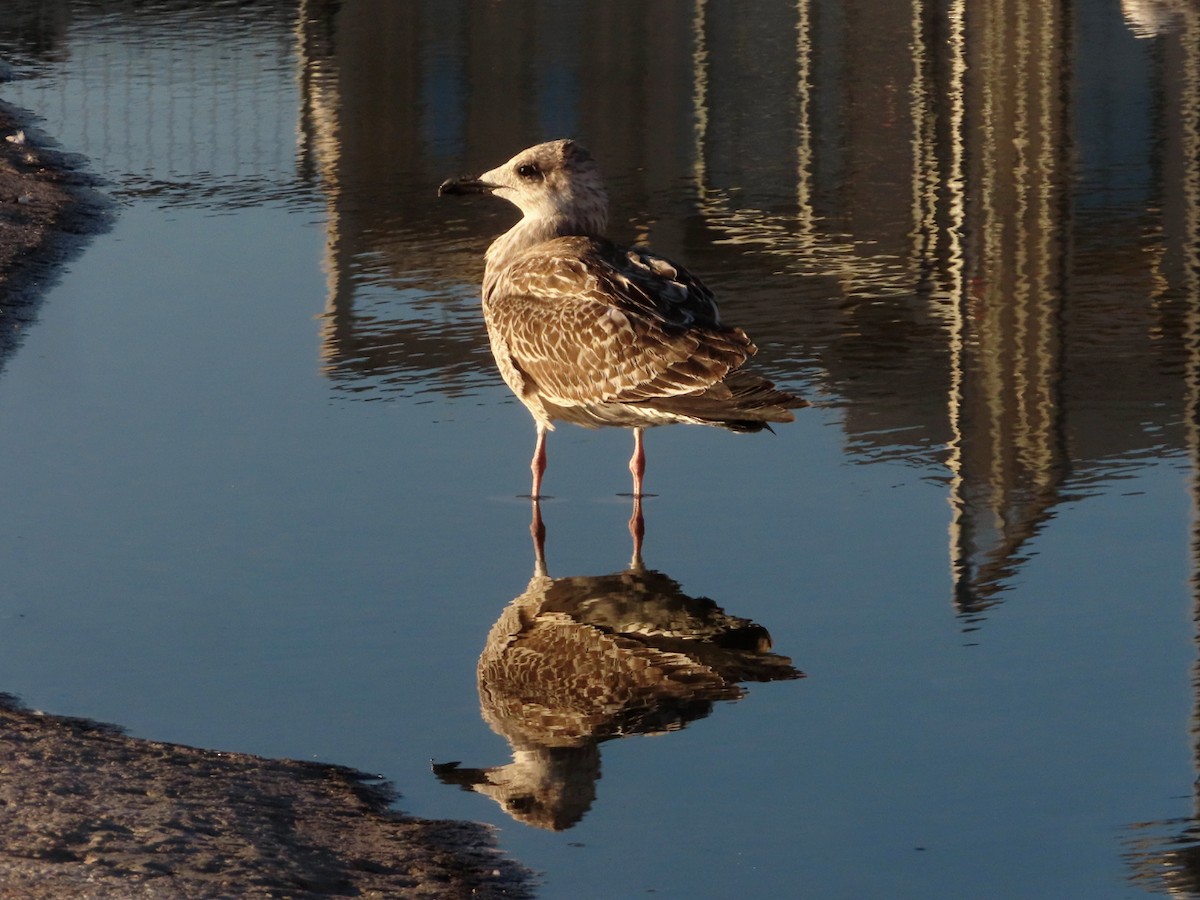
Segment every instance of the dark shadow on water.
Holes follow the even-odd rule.
[[[513,761],[485,768],[466,768],[455,762],[433,764],[439,780],[489,796],[517,821],[558,832],[576,826],[593,804],[601,767],[599,743],[616,738],[676,731],[710,714],[718,701],[735,701],[746,695],[742,682],[766,682],[803,677],[787,657],[770,652],[771,638],[765,627],[728,613],[710,599],[685,595],[677,581],[644,565],[640,554],[645,523],[637,500],[629,525],[634,547],[630,565],[622,571],[600,576],[550,577],[544,557],[545,529],[538,502],[533,504],[534,574],[524,592],[506,607],[490,631],[477,668],[482,718],[512,747]]]
[[[101,181],[85,173],[85,158],[56,150],[53,140],[33,127],[34,115],[0,100],[0,202],[4,206],[0,223],[0,372],[36,318],[41,298],[56,281],[63,265],[79,254],[91,237],[110,229],[114,213],[113,204],[96,190]],[[0,84],[4,84],[4,72],[0,69]]]

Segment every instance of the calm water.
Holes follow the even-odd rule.
[[[244,2],[9,0],[0,19],[0,53],[13,77],[0,96],[38,114],[41,128],[106,180],[118,217],[43,295],[38,320],[0,371],[0,688],[50,711],[115,721],[146,738],[354,765],[395,780],[411,813],[495,822],[502,847],[543,874],[544,897],[1130,897],[1171,890],[1200,897],[1200,823],[1196,816],[1200,302],[1200,16],[1189,2],[869,2],[732,3]],[[491,167],[528,143],[572,134],[591,148],[609,175],[615,238],[646,242],[701,273],[759,345],[758,367],[816,403],[772,438],[676,427],[648,433],[645,572],[629,573],[628,433],[560,428],[552,437],[543,511],[552,600],[538,596],[526,492],[533,425],[494,373],[477,304],[483,249],[515,216],[501,204],[435,198],[443,177]],[[689,614],[753,621],[806,678],[776,680],[788,663],[751,648],[723,689],[544,731],[481,706],[475,669],[494,621],[543,601],[586,634],[583,595],[652,619]],[[494,799],[438,780],[429,761],[462,763],[445,780],[491,769]]]

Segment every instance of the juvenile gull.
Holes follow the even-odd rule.
[[[790,409],[807,405],[803,399],[778,390],[767,380],[739,369],[757,349],[741,329],[721,324],[712,292],[683,267],[642,248],[619,247],[604,238],[609,204],[597,166],[590,154],[572,140],[557,140],[530,147],[490,172],[442,182],[438,195],[491,193],[518,206],[524,217],[488,247],[482,295],[483,311],[493,353],[504,381],[533,415],[538,433],[532,464],[532,497],[539,498],[546,461],[546,434],[557,420],[593,428],[609,424],[634,430],[634,452],[629,464],[635,497],[641,496],[645,462],[641,431],[648,426],[676,423],[713,425],[737,432],[758,432],[773,422],[793,421]]]

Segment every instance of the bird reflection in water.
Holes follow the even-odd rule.
[[[591,806],[600,774],[599,742],[615,738],[675,731],[711,713],[714,702],[738,700],[746,693],[740,682],[765,682],[803,677],[788,658],[769,652],[772,640],[765,627],[726,613],[710,599],[689,597],[672,578],[644,567],[641,556],[644,525],[640,499],[635,499],[630,527],[634,553],[628,569],[608,575],[550,578],[544,558],[545,530],[538,501],[533,502],[532,532],[536,569],[525,591],[508,605],[490,631],[478,665],[478,686],[483,719],[512,746],[513,762],[482,769],[462,767],[458,761],[433,765],[439,780],[489,796],[517,821],[549,830],[564,830],[578,823]]]

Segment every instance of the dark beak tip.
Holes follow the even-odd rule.
[[[463,176],[458,178],[450,178],[441,183],[438,189],[438,197],[449,194],[456,195],[479,194],[490,193],[496,186],[483,182],[478,177],[470,176]]]

